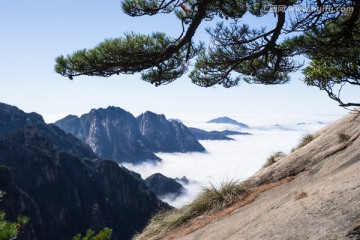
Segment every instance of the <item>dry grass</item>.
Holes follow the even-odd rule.
[[[295,177],[288,177],[279,181],[264,185],[251,189],[250,194],[245,198],[238,201],[229,207],[222,210],[213,214],[201,215],[203,216],[192,219],[178,228],[174,230],[167,233],[160,239],[167,240],[176,239],[182,236],[184,236],[193,232],[220,218],[224,217],[230,214],[234,211],[252,202],[262,193],[286,183],[291,182]]]
[[[284,154],[284,153],[280,151],[281,152],[277,152],[269,157],[268,157],[266,162],[263,167],[265,168],[270,166],[282,158],[286,156],[286,154]]]
[[[305,134],[300,142],[296,148],[292,149],[292,152],[294,152],[294,151],[303,147],[308,144],[315,139],[314,135],[307,133],[309,134]]]
[[[179,209],[175,209],[167,212],[161,213],[155,216],[141,234],[136,235],[133,239],[140,240],[157,240],[161,239],[166,240],[179,238],[205,226],[216,219],[223,217],[229,214],[233,211],[242,207],[254,201],[261,193],[291,181],[295,178],[293,177],[289,177],[276,182],[260,186],[253,189],[249,189],[236,182],[223,183],[219,188],[212,186],[204,190],[193,202]]]
[[[250,190],[237,182],[231,181],[223,184],[218,188],[213,185],[209,188],[205,188],[193,202],[179,209],[170,210],[166,212],[160,213],[153,217],[148,225],[141,234],[135,236],[134,239],[140,240],[145,239],[143,240],[158,239],[163,237],[168,231],[172,230],[197,217],[206,213],[211,214],[224,209],[230,206],[234,203],[246,197],[250,194]]]

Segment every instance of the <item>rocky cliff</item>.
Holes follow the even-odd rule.
[[[178,152],[201,151],[205,150],[201,144],[194,138],[185,125],[176,121],[168,121],[164,115],[160,115],[150,112],[145,113],[136,118],[130,113],[118,107],[109,107],[105,109],[93,109],[87,114],[82,115],[80,118],[70,115],[54,123],[66,132],[72,134],[88,144],[95,153],[104,158],[108,158],[120,162],[140,163],[149,160],[161,160],[153,152]]]
[[[120,108],[114,107],[109,107],[107,108],[93,109],[88,113],[83,115],[79,118],[75,116],[70,115],[56,122],[56,125],[66,132],[72,134],[89,145],[94,152],[101,157],[114,160],[118,162],[127,162],[136,163],[147,160],[161,160],[144,145],[144,140],[139,130],[136,118],[130,113]]]
[[[0,204],[0,209],[5,210],[8,218],[13,221],[18,215],[25,215],[30,217],[30,221],[26,226],[23,234],[17,239],[52,239],[57,240],[70,239],[78,233],[84,233],[89,228],[98,231],[105,226],[113,229],[115,239],[130,239],[134,233],[141,230],[146,223],[157,211],[171,208],[161,201],[143,184],[113,161],[91,158],[95,154],[90,151],[88,157],[78,157],[75,153],[83,154],[84,145],[77,139],[55,127],[47,125],[39,118],[39,124],[26,124],[30,121],[22,121],[27,114],[15,108],[2,105],[3,109],[0,114],[2,120],[0,142],[0,190],[7,192]],[[5,122],[4,119],[21,119],[14,122]],[[74,140],[78,144],[72,145],[67,139]],[[56,129],[55,134],[52,129]],[[71,145],[68,149],[67,144]]]
[[[174,120],[168,121],[164,115],[156,114],[148,111],[137,117],[140,131],[146,141],[146,145],[154,152],[179,152],[200,151],[205,151],[205,149],[197,140],[191,133],[185,125],[178,121]]]

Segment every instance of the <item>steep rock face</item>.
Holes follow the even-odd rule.
[[[204,151],[205,149],[196,139],[191,133],[187,127],[180,122],[174,120],[169,122],[164,115],[156,114],[148,111],[137,117],[140,131],[146,141],[146,145],[153,151],[158,152],[175,152]]]
[[[6,179],[0,183],[0,190],[4,190],[10,193],[4,201],[4,207],[10,218],[20,214],[30,216],[31,221],[23,239],[69,239],[77,233],[84,233],[86,229],[91,228],[97,231],[106,226],[112,228],[117,239],[130,239],[133,234],[141,229],[149,218],[159,210],[169,208],[169,206],[158,200],[154,193],[140,185],[136,179],[121,168],[114,162],[106,160],[92,160],[79,158],[64,151],[59,151],[51,141],[39,130],[33,127],[28,127],[16,131],[5,138],[0,139],[0,164],[9,168],[13,174],[13,181],[9,173],[4,170],[0,171],[0,179]]]
[[[66,117],[56,122],[55,124],[68,133],[70,133],[77,137],[89,145],[93,151],[101,157],[114,160],[120,162],[130,162],[135,163],[146,160],[160,160],[157,156],[147,149],[143,142],[142,136],[138,128],[137,122],[134,116],[128,112],[120,108],[114,107],[109,107],[105,109],[93,109],[87,114],[82,115],[80,118],[72,115]]]
[[[185,190],[185,188],[179,183],[174,179],[170,178],[167,177],[159,173],[157,173],[152,175],[145,179],[145,181],[150,190],[152,190],[157,196],[162,197],[163,197],[170,194],[176,197],[182,194]]]
[[[16,107],[12,106],[2,103],[0,103],[0,136],[6,136],[20,128],[27,127],[35,127],[45,136],[61,150],[65,150],[70,153],[80,157],[93,158],[97,156],[93,152],[88,145],[85,144],[81,141],[70,134],[67,134],[53,124],[46,124],[43,119],[42,116],[36,113],[26,113]]]

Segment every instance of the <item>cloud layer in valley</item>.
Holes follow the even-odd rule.
[[[288,153],[297,145],[304,134],[313,132],[328,123],[338,118],[338,116],[313,116],[312,119],[308,118],[303,120],[297,118],[277,119],[273,118],[260,122],[258,118],[253,118],[254,122],[246,121],[252,128],[244,130],[232,125],[224,124],[209,124],[202,120],[192,121],[183,121],[187,126],[196,127],[208,130],[227,130],[247,131],[254,135],[231,135],[237,141],[200,141],[203,146],[207,149],[207,153],[158,153],[157,155],[164,160],[160,163],[155,164],[149,163],[138,165],[125,164],[124,166],[139,173],[145,178],[155,173],[159,172],[169,177],[173,178],[185,176],[191,180],[189,184],[183,186],[187,189],[187,193],[178,198],[174,201],[171,197],[162,199],[177,207],[182,206],[195,198],[202,188],[211,184],[218,185],[222,182],[232,180],[244,180],[253,174],[262,167],[268,157],[275,152],[281,151]],[[276,126],[278,123],[281,127]]]

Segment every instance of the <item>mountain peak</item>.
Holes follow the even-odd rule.
[[[170,121],[166,119],[165,115],[161,114],[157,114],[152,112],[146,112],[137,117],[138,122],[140,131],[146,141],[145,142],[153,152],[180,152],[199,151],[201,152],[205,150],[203,146],[198,142],[185,125],[176,121]]]
[[[222,117],[221,117],[213,119],[207,122],[208,123],[215,123],[219,124],[222,123],[227,124],[231,124],[236,125],[243,128],[249,128],[249,126],[243,123],[237,121],[233,119],[226,116]]]
[[[100,115],[113,115],[111,114],[117,115],[121,115],[125,114],[128,115],[132,115],[131,113],[119,107],[111,106],[109,106],[105,108],[101,108],[95,109],[96,108],[91,109],[89,113],[83,114],[86,115],[93,115],[91,114]]]
[[[68,116],[54,123],[66,132],[72,134],[88,144],[96,154],[103,158],[110,159],[120,162],[126,162],[137,163],[149,160],[161,160],[153,152],[176,152],[205,151],[204,147],[200,144],[190,132],[186,126],[181,123],[167,120],[164,114],[159,114],[149,111],[144,112],[136,118],[130,113],[118,107],[110,106],[106,108],[93,109],[88,113],[83,115],[79,118],[75,116]]]
[[[165,176],[160,173],[156,173],[152,175],[145,179],[145,181],[150,190],[152,190],[156,195],[160,197],[164,197],[167,195],[173,195],[173,199],[180,195],[185,191],[185,188],[179,183],[174,179]]]
[[[158,114],[151,111],[147,111],[143,113],[138,116],[137,119],[142,118],[153,118],[151,119],[157,118],[163,120],[167,120],[165,115],[163,114]]]
[[[0,136],[8,136],[18,131],[22,131],[23,138],[24,142],[32,139],[28,137],[34,136],[41,135],[47,138],[54,143],[57,148],[71,153],[79,156],[84,157],[91,158],[96,156],[92,151],[89,146],[79,140],[71,135],[69,135],[64,132],[59,128],[53,124],[46,124],[43,119],[42,116],[34,112],[30,113],[26,113],[16,107],[11,106],[6,104],[0,103]],[[21,135],[16,136],[20,137]]]
[[[54,123],[66,132],[72,134],[88,144],[96,154],[97,154],[101,157],[119,162],[131,162],[136,163],[147,160],[161,160],[145,146],[142,136],[138,128],[138,124],[136,118],[130,113],[119,107],[110,106],[106,108],[93,109],[88,113],[84,114],[78,119],[66,117]]]
[[[62,119],[66,120],[69,120],[78,119],[79,117],[75,115],[70,115],[72,114],[68,115]]]
[[[13,106],[8,104],[2,103],[0,103],[0,111],[8,112],[13,111],[11,112],[15,111],[19,111],[24,112],[18,108],[15,106]]]

